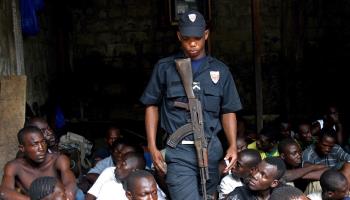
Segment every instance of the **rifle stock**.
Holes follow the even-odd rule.
[[[205,135],[204,130],[203,118],[201,102],[195,97],[192,87],[193,87],[193,77],[190,57],[186,59],[175,59],[177,70],[181,78],[188,100],[187,107],[184,103],[180,103],[175,102],[175,106],[181,107],[189,110],[191,115],[191,123],[185,125],[181,127],[173,134],[169,136],[168,144],[175,147],[178,142],[184,137],[188,135],[189,131],[193,133],[198,165],[200,174],[201,184],[203,199],[207,200],[206,187],[206,182],[209,178],[208,163],[208,153],[207,149],[208,145]],[[189,130],[189,126],[193,127]]]
[[[182,81],[186,94],[188,98],[195,98],[195,96],[192,89],[193,78],[192,71],[191,62],[190,58],[185,58],[187,59],[177,59],[175,60],[176,64],[177,71],[178,71]]]

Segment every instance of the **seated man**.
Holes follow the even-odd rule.
[[[300,146],[294,139],[290,138],[286,138],[279,143],[278,148],[280,155],[281,159],[286,163],[287,170],[283,178],[285,181],[290,182],[294,186],[298,187],[300,189],[304,190],[307,183],[311,180],[318,180],[323,172],[329,168],[325,165],[319,164],[311,164],[302,168],[301,163],[302,163],[301,156],[301,150]]]
[[[272,192],[269,200],[309,200],[305,194],[299,189],[295,187],[288,185],[284,185],[274,189]]]
[[[47,143],[47,148],[49,153],[56,152],[58,152],[58,144],[56,140],[56,136],[52,129],[50,127],[45,119],[38,117],[31,117],[25,124],[25,126],[34,126],[40,129],[42,132]]]
[[[336,136],[335,130],[331,128],[325,128],[321,130],[319,138],[316,144],[311,145],[303,151],[302,159],[303,163],[303,167],[312,164],[322,164],[331,167],[340,168],[344,162],[350,162],[350,154],[346,153],[339,145],[336,144],[335,134]]]
[[[106,132],[102,146],[97,148],[94,152],[92,157],[93,161],[93,167],[99,161],[111,155],[111,153],[113,150],[113,142],[117,140],[122,137],[120,130],[120,129],[114,126],[109,126]]]
[[[67,156],[54,153],[47,154],[47,148],[46,141],[40,129],[31,125],[20,130],[18,134],[19,150],[23,153],[23,157],[20,157],[8,162],[4,168],[4,173],[1,185],[0,192],[3,199],[19,200],[29,199],[28,195],[28,191],[32,183],[36,178],[44,176],[50,176],[55,177],[61,180],[65,188],[66,194],[69,200],[73,200],[75,196],[77,187],[76,186],[76,181],[73,173],[70,169],[70,162]],[[16,187],[20,189],[21,193],[16,191]]]
[[[227,196],[226,200],[250,200],[254,199],[269,200],[272,189],[280,185],[280,180],[283,176],[286,170],[286,167],[282,159],[278,157],[268,157],[259,163],[256,170],[254,170],[250,177],[247,185],[245,186],[238,187]]]
[[[45,177],[40,177],[34,180],[31,185],[29,189],[29,195],[31,200],[66,200],[67,198],[65,192],[64,186],[63,185],[57,178],[48,176],[43,176]]]
[[[238,136],[236,140],[237,152],[238,153],[245,149],[247,149],[247,143],[244,137],[242,136]],[[230,172],[224,173],[224,169],[226,168],[226,164],[224,159],[222,159],[219,164],[219,170],[220,176],[221,178],[229,174],[230,174]]]
[[[303,150],[304,150],[312,144],[315,144],[317,141],[316,137],[312,135],[312,129],[311,125],[308,121],[304,120],[304,121],[299,122],[298,127],[297,140],[300,145],[302,149]]]
[[[149,172],[145,170],[138,170],[136,171],[131,173],[128,177],[125,185],[126,197],[130,200],[136,200],[149,199],[156,200],[158,199],[157,192],[157,184],[152,174]]]
[[[238,136],[236,140],[237,149],[237,153],[238,153],[248,148],[246,147],[248,146],[246,140],[245,141],[245,137],[242,136]]]
[[[317,135],[323,128],[327,128],[335,130],[335,135],[336,143],[342,145],[344,144],[344,132],[343,128],[342,121],[339,114],[337,106],[333,104],[331,104],[326,107],[322,119],[320,119],[312,123],[312,131],[314,135]]]
[[[79,188],[80,188],[86,193],[95,182],[99,176],[104,170],[105,169],[109,167],[114,167],[122,158],[126,153],[133,152],[143,152],[142,148],[133,144],[130,143],[125,140],[118,140],[113,143],[112,148],[113,150],[111,155],[102,160],[97,163],[95,167],[91,168],[88,172],[87,175],[82,178],[79,183]]]
[[[248,149],[253,149],[258,150],[261,156],[261,159],[265,159],[267,157],[274,157],[279,156],[279,153],[277,149],[276,141],[276,137],[278,134],[278,133],[277,129],[271,126],[265,126],[260,132],[258,135],[258,139],[254,142],[248,145]]]
[[[125,192],[123,188],[123,184],[122,184],[130,173],[136,170],[140,170],[145,168],[145,160],[142,153],[138,152],[129,152],[122,158],[123,160],[117,163],[116,167],[110,167],[104,170],[103,172],[96,181],[94,185],[90,189],[86,197],[86,200],[102,199],[103,200],[114,199],[117,195],[119,198],[117,199],[126,199]],[[162,195],[159,192],[158,195]],[[159,199],[165,199],[164,198]]]
[[[279,139],[277,140],[283,140],[285,138],[295,138],[295,133],[292,129],[292,125],[291,121],[288,116],[282,115],[275,120],[276,126],[280,127],[279,128],[279,134],[277,138]]]
[[[332,169],[326,171],[321,175],[320,182],[322,190],[322,192],[309,194],[308,197],[312,200],[343,200],[346,196],[348,192],[349,188],[349,186],[346,178],[342,173]]]
[[[344,163],[350,161],[350,154],[346,153],[338,144],[337,146],[335,136],[336,134],[334,128],[323,128],[320,132],[318,141],[314,145],[310,145],[307,149],[303,151],[303,168],[311,164],[321,164],[325,165],[330,168],[336,169],[340,169]],[[304,192],[308,194],[321,191],[320,182],[311,182],[308,186]]]
[[[221,181],[221,182],[218,188],[219,195],[219,199],[225,199],[225,197],[237,187],[241,186],[244,184],[242,183],[247,183],[247,178],[255,169],[257,165],[261,162],[261,158],[259,152],[255,150],[251,149],[246,149],[238,153],[237,161],[231,171],[231,174],[226,175]]]

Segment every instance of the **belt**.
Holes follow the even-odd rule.
[[[194,141],[190,140],[183,140],[182,139],[181,144],[194,144]],[[207,142],[209,143],[211,138],[207,138]]]
[[[183,139],[181,142],[181,144],[189,145],[193,145],[194,143],[194,141],[192,140],[187,140]],[[208,143],[210,142],[211,138],[208,138],[206,135],[206,139]],[[168,136],[171,134],[167,133]]]
[[[187,140],[183,140],[182,139],[181,144],[194,144],[194,141]]]

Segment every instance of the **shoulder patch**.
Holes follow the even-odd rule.
[[[166,57],[159,60],[158,63],[163,63],[174,62],[174,56],[169,56],[171,57]]]
[[[217,84],[220,78],[220,72],[218,71],[210,71],[210,75],[211,79],[214,84]]]

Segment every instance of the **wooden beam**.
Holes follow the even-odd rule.
[[[10,160],[14,159],[18,150],[17,134],[19,130],[23,127],[25,119],[26,91],[26,76],[0,76],[0,169],[0,180],[3,174],[3,168],[6,163]]]
[[[252,23],[253,47],[253,61],[255,72],[255,81],[256,103],[256,118],[257,130],[258,132],[262,129],[263,125],[263,102],[262,83],[262,79],[261,58],[261,27],[260,6],[260,0],[251,0]]]

